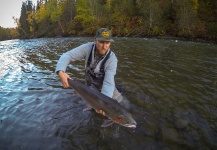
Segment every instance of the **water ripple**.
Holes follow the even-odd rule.
[[[75,37],[77,38],[48,38],[21,40],[0,41],[0,67],[1,71],[0,78],[0,92],[1,96],[0,105],[0,127],[1,135],[0,140],[6,144],[0,144],[0,149],[14,149],[18,148],[27,149],[35,145],[37,149],[60,149],[65,146],[65,149],[136,149],[178,149],[215,149],[217,146],[216,142],[217,138],[217,101],[217,56],[216,45],[177,41],[179,42],[153,39],[133,38],[116,38],[111,47],[116,54],[119,60],[117,73],[115,79],[116,83],[122,87],[124,92],[124,96],[130,101],[131,106],[130,111],[138,123],[138,128],[134,131],[127,129],[116,124],[106,128],[100,127],[105,117],[99,115],[93,111],[89,112],[83,112],[83,108],[87,105],[79,97],[73,96],[73,89],[63,89],[56,74],[54,72],[57,61],[62,54],[72,48],[88,41],[92,41],[92,38]],[[84,62],[75,62],[66,69],[70,76],[84,82]]]

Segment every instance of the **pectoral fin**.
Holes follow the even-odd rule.
[[[93,108],[92,107],[88,105],[87,107],[83,109],[83,112],[87,111],[91,111]]]
[[[101,126],[102,127],[107,127],[113,124],[114,122],[111,120],[105,120]]]

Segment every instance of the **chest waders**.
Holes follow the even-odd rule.
[[[101,90],[102,88],[105,72],[104,71],[104,67],[106,62],[110,56],[111,52],[111,50],[109,50],[108,54],[104,57],[101,63],[100,70],[100,72],[98,73],[94,73],[94,68],[90,66],[92,59],[92,54],[95,49],[95,44],[93,44],[92,49],[88,58],[87,64],[86,67],[85,76],[86,84],[89,86],[91,86],[92,83],[98,90]],[[96,65],[98,64],[94,65],[94,66],[98,66]]]

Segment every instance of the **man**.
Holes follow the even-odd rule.
[[[70,87],[69,86],[67,79],[70,78],[68,74],[65,71],[69,63],[78,60],[85,59],[85,80],[87,85],[93,85],[104,94],[116,100],[120,103],[123,99],[122,95],[120,93],[115,86],[114,75],[115,77],[117,67],[117,63],[118,61],[116,55],[110,49],[111,42],[113,42],[112,35],[111,31],[109,29],[105,28],[100,28],[96,33],[94,42],[89,42],[87,43],[77,47],[63,54],[60,58],[57,64],[55,73],[56,72],[57,73],[64,88]]]

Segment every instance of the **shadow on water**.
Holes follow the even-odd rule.
[[[134,130],[115,124],[106,128],[99,127],[106,118],[92,111],[82,112],[86,105],[81,99],[73,94],[73,89],[63,89],[58,78],[54,72],[57,61],[62,54],[72,48],[88,41],[92,41],[92,38],[41,38],[43,39],[20,40],[0,41],[0,67],[1,71],[0,78],[0,92],[1,96],[0,103],[0,149],[102,149],[156,149],[216,149],[217,131],[217,105],[216,101],[217,97],[217,46],[215,45],[187,42],[136,38],[116,38],[112,46],[119,60],[117,74],[115,79],[117,84],[121,85],[125,97],[129,100],[131,108],[130,111],[138,124],[137,128]],[[66,71],[73,77],[84,83],[84,61],[71,63]]]

